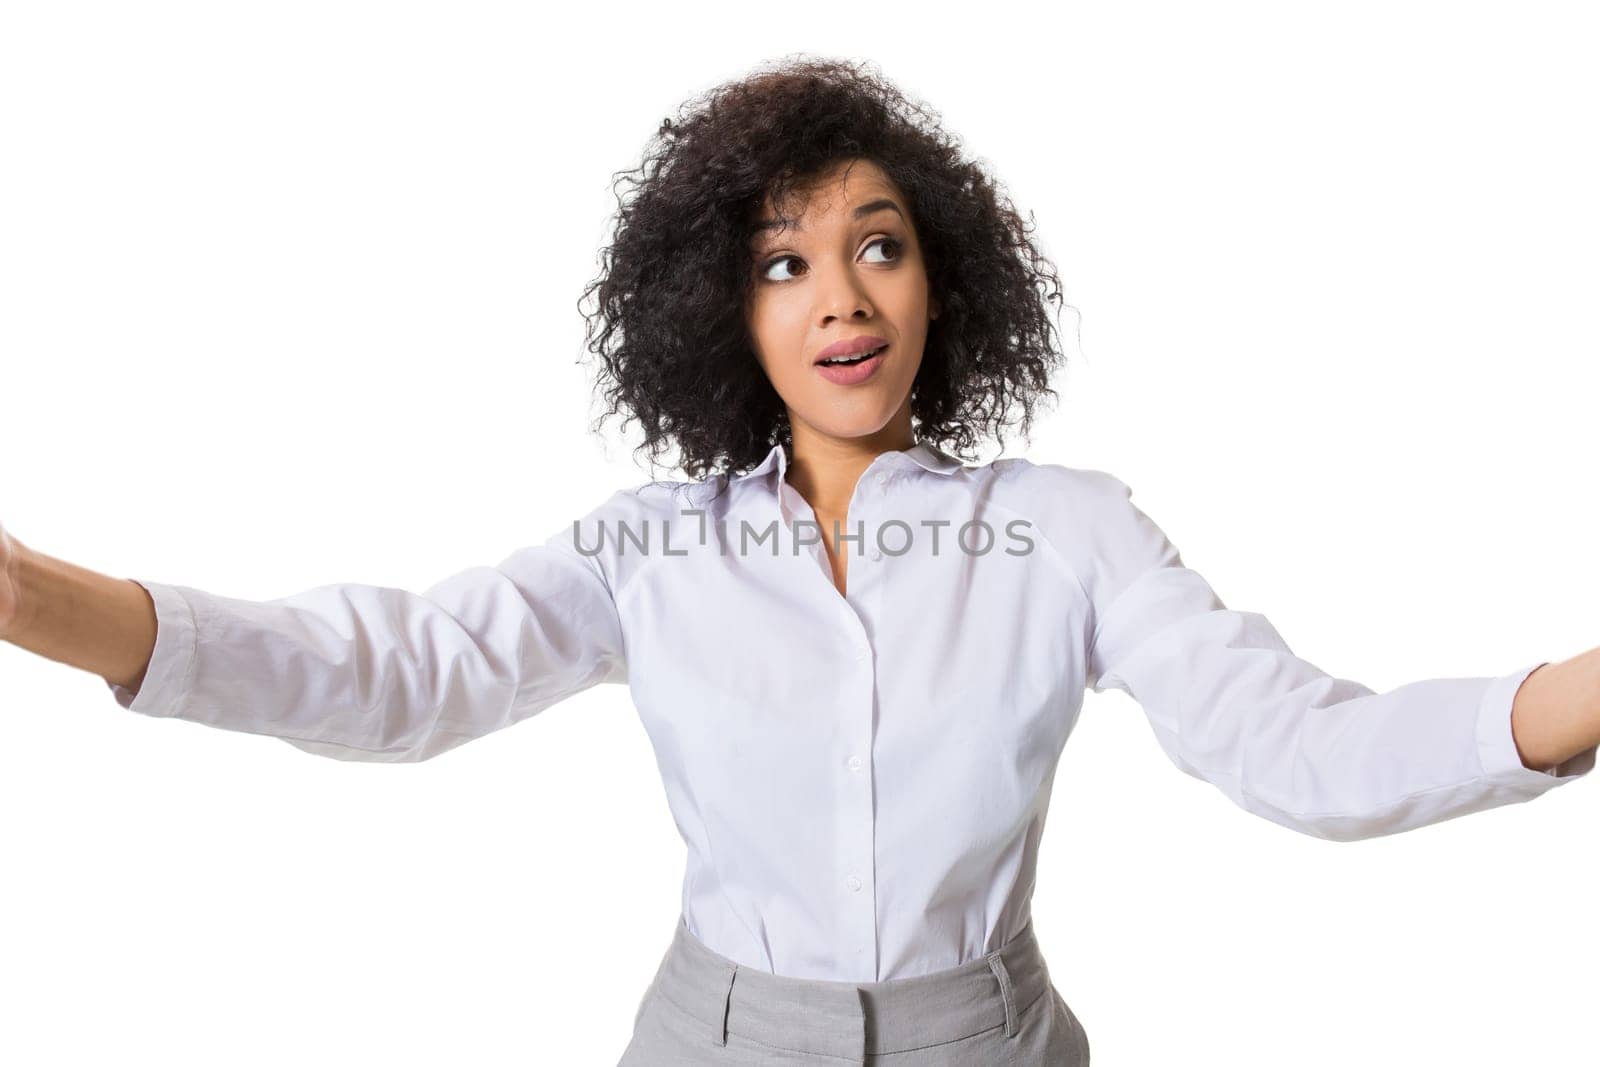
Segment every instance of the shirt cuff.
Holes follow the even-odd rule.
[[[1539,661],[1491,680],[1480,702],[1477,726],[1477,743],[1484,774],[1493,781],[1521,791],[1536,794],[1585,775],[1595,766],[1597,746],[1592,746],[1549,770],[1534,770],[1524,764],[1517,750],[1511,725],[1511,714],[1515,696],[1526,677],[1550,661]]]
[[[149,593],[153,601],[157,620],[156,638],[145,676],[137,692],[103,679],[120,707],[139,713],[158,716],[177,716],[189,694],[197,653],[197,630],[194,613],[187,599],[172,586],[157,583],[133,580]]]

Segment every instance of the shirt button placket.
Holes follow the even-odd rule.
[[[858,972],[873,979],[877,972],[874,876],[874,822],[870,760],[876,701],[876,669],[870,641],[865,632],[860,635],[856,658],[860,668],[860,703],[849,733],[855,746],[846,752],[842,772],[847,801],[844,807],[847,819],[844,887],[848,898],[844,911],[852,917],[856,943],[854,952]],[[859,557],[876,564],[884,555],[877,546],[871,516],[879,513],[877,496],[890,478],[886,471],[876,471],[868,478],[868,494],[861,511],[868,516],[862,521],[863,539]],[[876,568],[864,569],[859,585],[860,597],[852,596],[860,611],[869,612],[881,593],[881,575]]]
[[[875,672],[870,649],[864,639],[858,659],[862,664],[860,685],[861,701],[849,733],[856,746],[845,754],[841,771],[845,800],[842,809],[846,823],[843,841],[846,849],[844,886],[849,897],[845,908],[855,932],[857,969],[864,975],[876,975],[876,917],[874,895],[872,891],[874,823],[869,754],[871,750],[875,700]]]

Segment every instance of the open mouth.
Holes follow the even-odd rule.
[[[853,356],[833,358],[819,361],[814,365],[819,376],[835,385],[850,387],[862,385],[872,380],[883,363],[888,344],[884,344],[870,351]]]
[[[830,366],[849,366],[861,363],[883,352],[889,346],[885,344],[869,351],[855,356],[847,357],[836,357],[819,361],[816,365],[825,367]]]

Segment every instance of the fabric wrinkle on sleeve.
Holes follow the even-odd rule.
[[[1499,805],[1530,799],[1593,769],[1594,747],[1547,773],[1523,766],[1510,733],[1510,709],[1517,687],[1537,663],[1497,677],[1432,679],[1412,682],[1381,693],[1353,680],[1334,677],[1296,655],[1264,614],[1227,608],[1201,575],[1187,566],[1162,530],[1132,502],[1129,486],[1109,474],[1093,470],[1088,512],[1096,525],[1089,571],[1095,621],[1087,655],[1087,679],[1092,691],[1122,690],[1140,704],[1163,750],[1181,770],[1217,786],[1240,807],[1299,832],[1342,842],[1396,833]]]
[[[120,706],[136,712],[275,737],[310,754],[348,761],[417,763],[514,724],[594,685],[628,680],[620,619],[602,569],[573,549],[569,531],[514,552],[495,566],[470,566],[421,592],[359,583],[328,584],[265,602],[231,598],[184,586],[141,581],[156,604],[158,637],[139,692],[106,682]]]

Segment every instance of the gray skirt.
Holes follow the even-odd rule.
[[[639,1005],[632,1037],[617,1067],[788,1065],[811,1067],[833,1064],[927,1067],[1007,1065],[1014,1067],[1085,1067],[1089,1062],[1089,1042],[1081,1024],[1054,988],[1034,934],[1032,919],[1007,945],[957,967],[908,978],[865,983],[789,978],[743,966],[715,952],[691,934],[680,914],[673,939]]]

